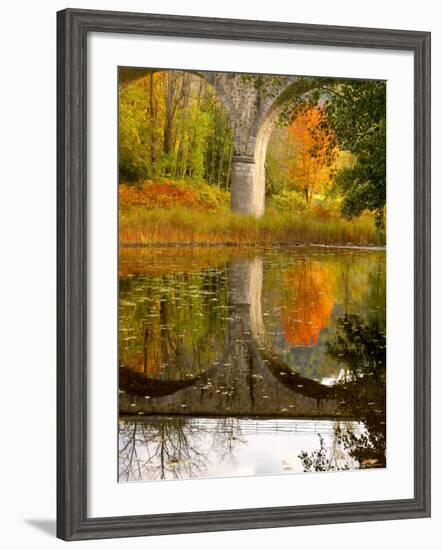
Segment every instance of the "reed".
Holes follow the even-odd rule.
[[[383,235],[376,231],[372,216],[364,215],[352,220],[346,220],[339,217],[326,217],[322,214],[314,211],[294,212],[280,211],[270,207],[261,219],[231,213],[227,206],[223,205],[211,211],[180,206],[173,206],[169,208],[147,208],[140,206],[131,206],[127,205],[120,205],[119,216],[119,237],[120,243],[132,244],[203,243],[246,245],[280,243],[378,245],[385,244]]]

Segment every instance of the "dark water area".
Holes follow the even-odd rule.
[[[253,251],[227,248],[121,249],[119,265],[119,481],[134,481],[246,475],[258,475],[386,467],[385,433],[386,353],[386,268],[384,251],[301,247]]]

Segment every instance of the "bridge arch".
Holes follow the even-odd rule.
[[[263,216],[265,209],[265,163],[267,147],[271,134],[279,115],[287,102],[292,101],[294,95],[303,94],[310,89],[307,80],[292,76],[274,78],[267,87],[260,86],[260,75],[246,75],[235,73],[222,73],[207,71],[189,70],[185,71],[196,75],[205,80],[215,91],[220,101],[225,108],[232,133],[234,144],[231,166],[231,210],[238,213],[258,217]],[[167,71],[162,68],[126,68],[120,75],[120,86],[151,73]]]
[[[293,76],[272,77],[268,85],[263,86],[259,75],[245,75],[233,73],[204,73],[223,98],[229,111],[235,146],[232,161],[231,208],[234,212],[259,217],[263,215],[265,210],[265,162],[268,143],[276,122],[281,112],[294,98],[304,94],[312,88],[309,80]]]

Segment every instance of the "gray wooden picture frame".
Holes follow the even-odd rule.
[[[428,517],[430,513],[430,32],[387,30],[287,23],[67,9],[57,14],[57,267],[57,532],[57,536],[65,540],[74,540],[259,528]],[[414,171],[414,294],[414,497],[409,499],[198,512],[91,518],[87,517],[87,118],[87,35],[92,32],[119,33],[348,47],[412,51],[414,56],[414,112],[415,118]]]

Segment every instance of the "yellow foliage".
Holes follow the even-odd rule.
[[[288,130],[291,137],[294,154],[293,158],[288,161],[288,173],[297,187],[303,192],[306,202],[310,204],[314,193],[321,193],[329,183],[334,164],[329,163],[332,140],[331,131],[326,122],[325,116],[319,107],[311,107],[298,115],[291,125]]]

